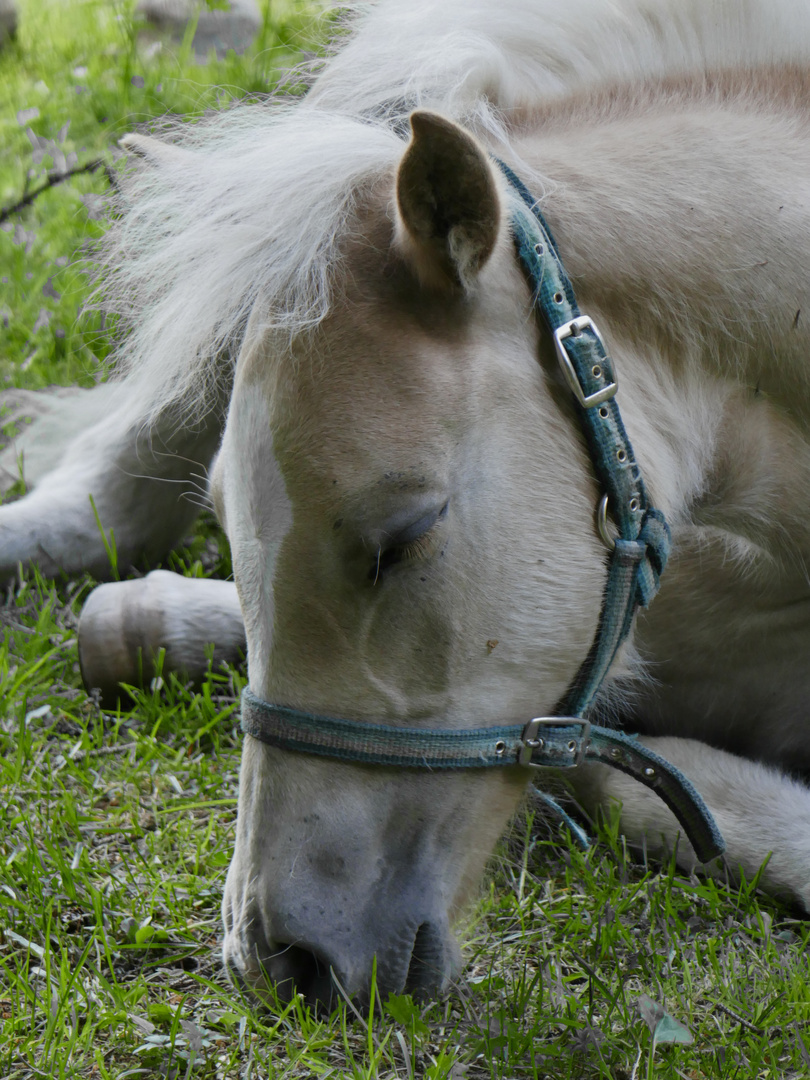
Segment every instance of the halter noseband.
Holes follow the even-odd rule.
[[[516,766],[567,768],[589,760],[609,764],[634,777],[659,795],[681,823],[701,863],[720,855],[726,847],[713,819],[698,792],[681,772],[631,736],[590,723],[586,717],[616,655],[629,632],[638,608],[648,606],[656,594],[671,546],[670,532],[663,514],[652,507],[621,418],[616,397],[618,383],[599,332],[590,317],[581,314],[551,233],[530,192],[507,165],[498,162],[514,193],[511,224],[516,251],[533,292],[534,306],[550,329],[565,378],[577,402],[579,416],[603,495],[598,514],[600,533],[611,553],[597,632],[590,651],[557,709],[560,715],[534,718],[525,724],[457,730],[405,728],[316,715],[263,702],[247,688],[242,695],[242,731],[273,746],[345,761],[432,770]],[[614,540],[608,536],[605,525],[608,507],[619,534]]]

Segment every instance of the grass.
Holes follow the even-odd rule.
[[[195,63],[189,34],[182,44],[168,42],[158,51],[140,46],[131,0],[31,0],[24,4],[17,45],[4,50],[0,64],[0,137],[4,151],[0,163],[0,208],[13,205],[56,170],[114,159],[117,139],[136,126],[167,115],[194,117],[238,98],[271,92],[315,32],[313,6],[293,0],[277,0],[265,6],[264,27],[251,54],[206,64]],[[74,256],[100,228],[100,198],[107,186],[103,170],[73,178],[43,193],[29,210],[4,222],[0,234],[0,324],[4,345],[0,354],[0,385],[38,387],[51,383],[93,385],[109,347],[99,321],[82,313],[87,291],[84,272]]]
[[[495,857],[480,901],[462,929],[468,963],[462,982],[445,1001],[418,1008],[406,997],[376,1003],[369,1020],[342,1006],[331,1018],[313,1016],[297,1002],[258,1012],[230,986],[219,964],[219,903],[233,839],[239,752],[236,704],[244,676],[234,671],[212,672],[197,695],[170,678],[147,691],[134,691],[138,703],[130,713],[106,713],[82,689],[76,656],[76,617],[92,581],[45,582],[32,572],[0,598],[0,1074],[6,1080],[52,1077],[393,1078],[613,1078],[729,1079],[810,1077],[810,987],[807,926],[747,884],[741,888],[683,877],[672,867],[638,865],[610,823],[600,827],[598,843],[586,854],[528,807]],[[235,96],[267,91],[316,31],[310,7],[268,7],[262,40],[250,55],[197,64],[187,43],[146,56],[125,3],[29,2],[24,5],[19,42],[0,57],[0,206],[12,205],[72,153],[77,164],[111,157],[116,138],[136,123],[171,112],[194,116]],[[106,181],[101,170],[55,185],[5,222],[0,233],[0,387],[91,384],[103,374],[108,335],[95,317],[82,313],[88,287],[75,255],[101,226],[95,211]],[[229,565],[206,521],[166,565],[186,574],[227,574]]]

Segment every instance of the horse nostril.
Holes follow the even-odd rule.
[[[279,999],[285,1003],[290,1001],[299,992],[311,1008],[331,1010],[334,1003],[334,990],[328,961],[315,951],[293,944],[278,943],[276,952],[263,960],[262,965],[270,982],[274,984]]]
[[[416,932],[404,992],[412,994],[417,999],[431,996],[443,982],[445,953],[441,936],[433,925],[427,922],[420,925]]]

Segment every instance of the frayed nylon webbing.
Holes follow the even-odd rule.
[[[580,421],[587,440],[598,481],[607,495],[609,508],[619,533],[611,554],[597,633],[589,654],[555,712],[571,716],[586,716],[620,647],[629,634],[637,609],[649,605],[657,592],[671,546],[670,532],[663,514],[652,507],[633,449],[624,427],[616,398],[617,378],[596,327],[580,312],[571,282],[560,259],[557,246],[532,194],[507,165],[498,163],[514,192],[511,225],[516,251],[534,295],[534,305],[556,341],[567,379],[574,389]]]
[[[246,687],[242,696],[242,731],[279,749],[366,765],[441,771],[475,768],[513,767],[520,765],[526,748],[525,724],[455,730],[391,726],[314,714],[266,703]],[[655,792],[670,808],[683,827],[700,861],[707,861],[723,851],[723,841],[703,801],[688,780],[678,770],[634,738],[568,716],[545,719],[537,745],[532,746],[529,765],[566,769],[585,761],[598,761],[624,771]]]

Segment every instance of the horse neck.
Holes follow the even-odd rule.
[[[805,209],[810,161],[803,125],[776,94],[763,94],[761,101],[714,93],[671,101],[664,94],[620,108],[614,101],[579,118],[548,119],[544,131],[516,146],[521,158],[549,178],[542,205],[578,294],[581,308],[598,322],[619,368],[621,406],[638,456],[662,507],[676,519],[693,516],[695,506],[719,489],[734,487],[744,460],[782,451],[792,440],[801,465],[794,487],[810,478],[805,418],[810,417],[810,375],[805,360],[810,343],[800,311],[810,312],[804,273],[810,217]],[[757,422],[747,423],[753,400],[757,403]],[[739,418],[745,420],[745,438],[733,429]]]

